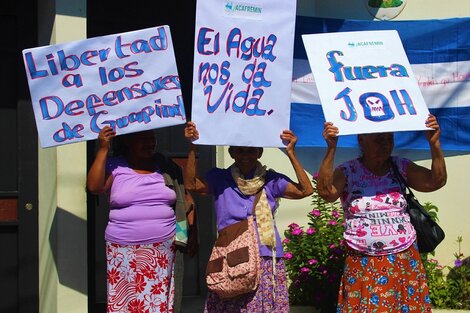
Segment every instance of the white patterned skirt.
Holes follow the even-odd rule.
[[[169,313],[173,312],[174,295],[174,273],[175,251],[174,237],[164,242],[144,245],[121,245],[114,243],[106,242],[107,266],[107,313],[131,313],[135,312],[162,313]]]

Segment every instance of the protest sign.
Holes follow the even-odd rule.
[[[395,30],[377,31],[344,32],[302,35],[309,63],[313,74],[320,99],[325,119],[334,123],[339,129],[339,135],[395,131],[418,130],[426,130],[425,121],[428,117],[429,111],[424,100],[405,53],[400,38]]]
[[[214,0],[197,1],[193,87],[192,118],[199,130],[200,138],[196,143],[201,144],[278,147],[284,146],[280,138],[282,130],[289,129],[292,64],[296,1],[288,0],[239,2]]]
[[[107,125],[115,129],[118,135],[148,129],[152,129],[184,123],[186,119],[169,26],[161,26],[141,30],[93,38],[80,41],[22,50],[40,142],[43,148],[82,141],[96,138],[100,130]]]

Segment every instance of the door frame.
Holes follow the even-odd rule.
[[[17,202],[17,218],[15,223],[17,227],[17,246],[18,308],[18,313],[30,313],[39,312],[39,251],[38,233],[39,229],[38,220],[38,140],[33,110],[21,53],[23,49],[38,45],[38,8],[38,0],[29,0],[13,3],[9,1],[8,8],[16,18],[17,24],[16,45],[13,49],[17,59],[17,66],[16,79],[12,79],[16,93],[16,108],[17,148],[17,188],[16,192]]]

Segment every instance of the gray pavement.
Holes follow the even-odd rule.
[[[182,312],[180,313],[203,313],[204,307],[204,301],[205,299],[201,297],[184,297],[183,300]],[[470,313],[470,310],[449,310],[437,309],[433,309],[433,313]]]

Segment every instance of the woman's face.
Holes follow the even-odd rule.
[[[257,161],[262,155],[263,149],[256,147],[245,147],[231,146],[229,149],[229,153],[234,160],[236,165],[241,171],[242,173],[247,174],[256,167]]]
[[[376,160],[385,161],[389,159],[392,153],[394,146],[394,134],[390,132],[383,133],[363,134],[359,135],[359,143],[361,147],[363,153],[365,157]]]
[[[151,158],[155,153],[156,143],[156,139],[153,131],[145,131],[141,132],[130,134],[126,143],[128,149],[128,153],[132,156],[140,158]]]

